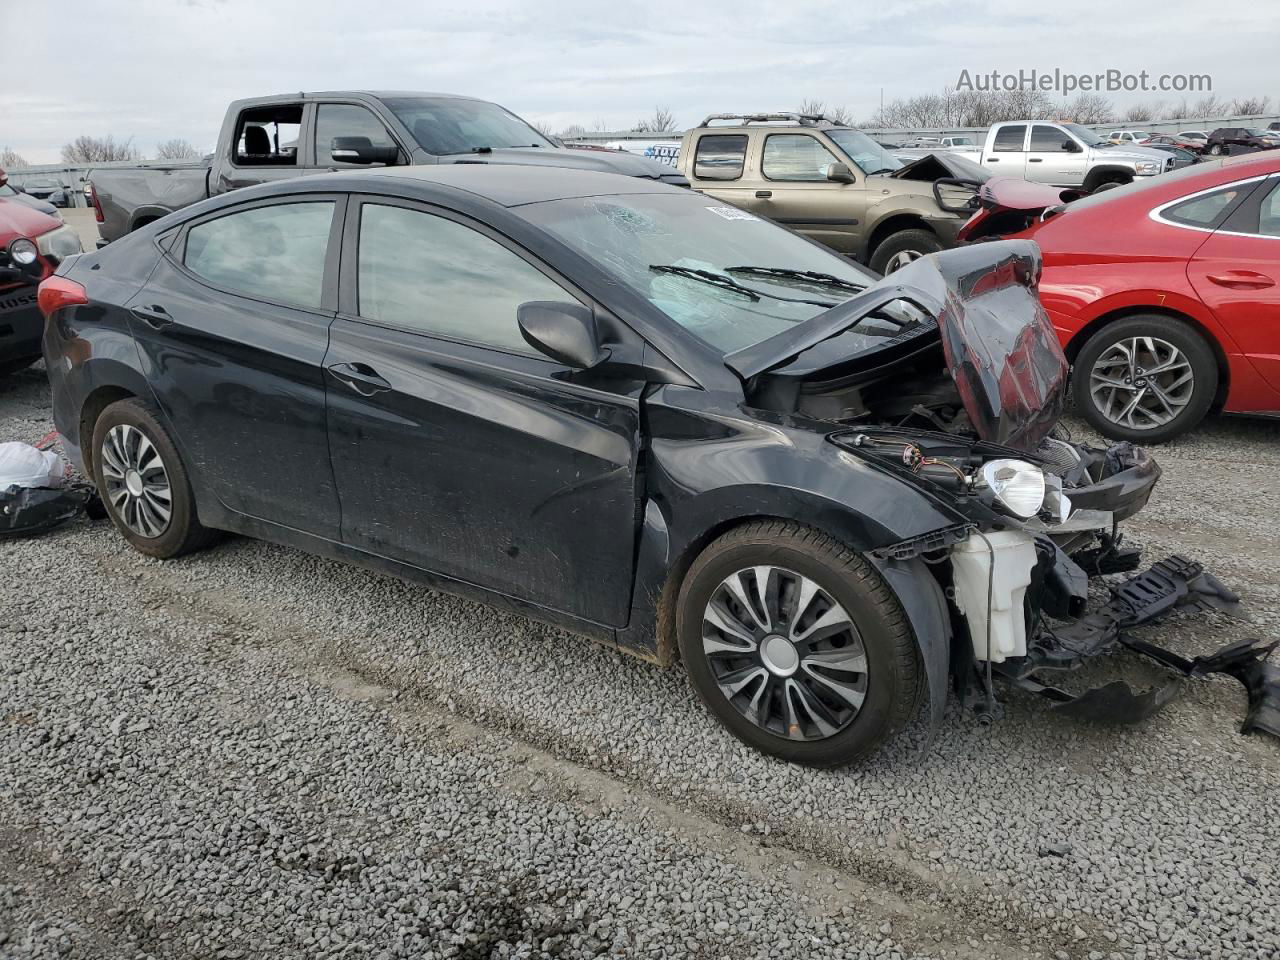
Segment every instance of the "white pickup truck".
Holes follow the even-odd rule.
[[[1074,123],[1054,123],[1042,121],[1015,121],[994,124],[988,132],[981,156],[981,164],[992,176],[1021,178],[1054,186],[1077,187],[1092,191],[1105,184],[1124,184],[1138,178],[1156,175],[1174,168],[1174,159],[1169,153],[1138,146],[1112,144],[1086,128]]]

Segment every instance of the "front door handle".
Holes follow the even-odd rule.
[[[331,375],[360,395],[368,397],[391,389],[391,384],[367,364],[357,362],[351,363],[343,363],[333,364],[327,368]]]
[[[1231,270],[1221,274],[1207,274],[1207,279],[1216,284],[1224,287],[1238,289],[1260,289],[1274,286],[1275,282],[1271,277],[1251,271]]]
[[[767,199],[772,197],[772,190],[757,190],[755,193],[755,197],[761,199]]]
[[[131,308],[132,315],[157,330],[161,329],[174,323],[174,319],[162,305],[154,304]]]
[[[986,162],[990,163],[994,163],[999,162],[999,158],[988,158]]]
[[[1043,158],[1028,158],[1028,163],[1039,163],[1043,162]]]

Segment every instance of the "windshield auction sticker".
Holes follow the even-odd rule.
[[[719,216],[727,220],[747,220],[752,221],[760,219],[749,212],[730,206],[708,206],[706,209]]]

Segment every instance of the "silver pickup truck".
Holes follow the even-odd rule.
[[[241,187],[286,178],[358,167],[450,163],[546,165],[609,172],[687,186],[688,180],[667,164],[626,153],[567,149],[498,104],[472,98],[442,94],[347,91],[272,96],[235,101],[227,109],[215,153],[203,161],[99,168],[91,179],[101,245],[188,205]]]
[[[981,156],[982,166],[993,176],[1019,178],[1060,187],[1080,187],[1091,192],[1104,184],[1122,184],[1171,170],[1177,165],[1170,153],[1144,147],[1112,144],[1079,124],[1028,120],[993,124],[988,132]]]

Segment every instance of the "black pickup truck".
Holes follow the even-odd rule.
[[[285,178],[357,167],[447,163],[483,163],[545,165],[610,172],[687,186],[685,177],[663,163],[623,152],[567,149],[501,106],[475,98],[433,93],[340,91],[270,96],[234,101],[226,112],[215,154],[201,161],[98,168],[92,179],[101,245],[199,200],[245,186]]]

